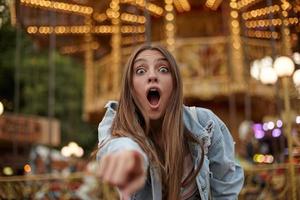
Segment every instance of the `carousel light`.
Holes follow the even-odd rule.
[[[175,27],[174,24],[170,23],[169,22],[166,26],[167,31],[173,31]]]
[[[31,166],[28,164],[27,163],[24,167],[24,171],[27,173],[30,173],[31,171]]]
[[[189,0],[180,0],[181,3],[184,10],[185,11],[190,11],[191,7],[188,1]]]
[[[167,13],[166,18],[167,21],[172,21],[174,19],[174,15],[171,13]]]
[[[268,131],[269,130],[268,127],[268,123],[266,121],[263,125],[263,129],[264,131]]]
[[[9,176],[13,175],[13,173],[14,173],[12,168],[8,166],[7,166],[3,168],[3,174]]]
[[[76,143],[75,142],[71,142],[67,145],[69,146],[64,146],[61,150],[61,154],[66,157],[69,157],[73,155],[77,157],[82,157],[84,153],[83,149]]]
[[[236,9],[237,7],[237,3],[233,1],[230,2],[230,6],[232,9]]]
[[[271,155],[265,155],[264,158],[264,163],[270,163],[268,164],[273,163],[274,159],[275,158]]]
[[[297,116],[296,119],[296,124],[300,124],[300,116]]]
[[[252,126],[254,133],[254,135],[256,139],[262,139],[265,135],[265,133],[263,129],[262,130],[262,125],[260,124],[255,124]]]
[[[260,79],[263,84],[275,84],[278,78],[277,79],[277,75],[275,71],[272,67],[265,66],[263,67],[262,67],[260,75]]]
[[[275,126],[274,122],[270,121],[269,123],[268,121],[268,129],[271,130],[275,127]]]
[[[275,137],[279,137],[281,134],[281,130],[279,128],[275,128],[272,132],[272,136]]]
[[[71,156],[71,152],[69,148],[67,147],[69,146],[64,146],[61,150],[61,154],[65,157],[70,157]]]
[[[231,25],[233,25],[231,26],[235,28],[239,27],[239,22],[236,20],[232,20]]]
[[[268,56],[265,56],[262,60],[261,58],[261,63],[263,66],[272,67],[273,60],[272,57]]]
[[[276,58],[273,66],[276,72],[276,73],[279,77],[288,76],[292,75],[293,72],[295,67],[293,62],[292,59],[286,56],[281,56],[277,58]]]
[[[0,100],[0,117],[2,115],[4,111],[4,107],[2,102]]]
[[[255,60],[252,64],[250,70],[250,74],[254,79],[259,80],[261,68],[261,64],[259,60]]]
[[[279,129],[280,128],[284,125],[283,124],[282,120],[277,120],[276,125]]]
[[[294,84],[297,88],[300,87],[300,69],[299,69],[295,71],[293,75],[293,80]]]
[[[298,65],[300,65],[300,53],[298,52],[294,52],[292,57],[293,57],[294,62]]]
[[[232,18],[238,18],[238,12],[236,11],[231,11],[231,13],[230,13]]]

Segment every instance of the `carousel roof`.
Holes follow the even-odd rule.
[[[229,15],[238,15],[241,26],[241,30],[240,35],[248,39],[262,40],[266,43],[280,40],[281,36],[281,25],[284,24],[290,28],[294,48],[299,49],[298,35],[300,31],[299,20],[300,4],[296,1],[291,2],[285,1],[278,1],[244,0],[227,2],[220,0],[173,0],[174,11],[176,14],[176,37],[180,38],[203,37],[229,35],[228,25]],[[81,55],[85,48],[84,34],[89,32],[92,33],[94,41],[93,45],[96,60],[100,58],[111,51],[110,38],[113,31],[112,19],[113,17],[112,7],[115,1],[103,0],[104,1],[82,0],[71,0],[73,1],[61,0],[52,1],[46,0],[21,0],[17,2],[17,18],[21,22],[24,29],[42,46],[47,46],[49,34],[56,33],[56,45],[60,52],[64,54],[73,54],[77,56]],[[164,39],[163,28],[163,21],[166,13],[165,2],[161,0],[153,0],[149,1],[137,0],[119,0],[122,38],[122,46],[126,46],[146,41],[145,32],[150,31],[152,42]],[[235,7],[237,12],[230,12],[230,7]],[[147,18],[148,13],[150,17]]]
[[[106,94],[111,88],[109,81],[106,76],[102,77],[101,73],[110,73],[104,69],[107,56],[112,52],[112,39],[116,29],[114,19],[119,18],[121,38],[120,44],[122,49],[126,49],[146,41],[166,41],[166,31],[172,30],[176,41],[176,48],[181,52],[177,58],[182,68],[183,77],[187,77],[185,83],[187,89],[185,94],[191,102],[195,103],[200,99],[205,100],[210,99],[216,94],[224,99],[234,91],[240,91],[249,92],[259,98],[256,102],[261,102],[261,96],[265,96],[271,102],[275,92],[262,86],[253,85],[250,90],[244,87],[240,89],[238,85],[232,87],[230,77],[231,67],[239,65],[228,51],[228,46],[232,45],[237,52],[244,54],[245,74],[250,77],[250,64],[257,59],[269,56],[274,58],[278,55],[287,54],[282,50],[289,49],[292,53],[300,50],[299,34],[300,30],[299,20],[300,6],[299,1],[273,0],[264,1],[260,0],[232,0],[228,1],[216,0],[106,0],[99,1],[86,0],[18,0],[16,4],[16,17],[26,31],[41,48],[48,48],[50,35],[55,35],[56,47],[59,52],[83,59],[88,48],[93,49],[92,60],[96,63],[94,67],[98,74],[96,79],[90,82],[99,87],[87,92],[93,95],[93,102],[84,110],[98,120],[99,110],[103,108],[103,102],[111,96]],[[92,37],[87,44],[86,34]],[[166,21],[171,22],[170,26],[166,25]],[[102,78],[101,82],[92,82]],[[233,34],[238,39],[230,38]]]

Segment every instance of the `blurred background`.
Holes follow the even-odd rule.
[[[101,184],[95,176],[95,158],[91,155],[98,145],[97,126],[105,111],[104,107],[107,101],[118,98],[122,71],[129,55],[137,46],[146,43],[158,43],[167,47],[176,56],[183,78],[185,104],[209,108],[217,114],[228,126],[236,143],[236,158],[245,169],[245,184],[239,199],[300,199],[300,141],[300,0],[272,0],[113,0],[93,1],[89,0],[0,0],[0,198],[9,199],[117,199],[113,189]]]

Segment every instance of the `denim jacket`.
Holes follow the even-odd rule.
[[[203,142],[204,150],[205,155],[203,165],[196,179],[196,183],[202,200],[214,199],[225,200],[230,200],[237,199],[240,191],[243,185],[244,177],[243,169],[241,167],[235,160],[234,149],[234,143],[231,135],[224,123],[212,112],[208,109],[191,107],[184,106],[183,116],[185,127],[199,139]],[[125,137],[111,138],[111,125],[116,113],[116,109],[118,104],[114,101],[110,101],[106,106],[107,110],[103,118],[98,127],[98,131],[99,145],[104,144],[98,152],[97,157],[98,161],[105,154],[127,149],[128,150],[138,150],[144,158],[144,165],[145,169],[149,169],[149,175],[143,188],[131,196],[131,200],[162,200],[162,187],[161,183],[157,177],[158,170],[150,164],[146,155],[136,142],[129,138]],[[190,150],[194,165],[197,167],[201,159],[201,148],[196,143],[189,143]]]

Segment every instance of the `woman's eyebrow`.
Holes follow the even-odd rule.
[[[135,60],[134,59],[134,63],[136,63],[142,61],[146,61],[146,59],[140,58]]]
[[[158,58],[157,61],[164,61],[168,62],[168,60],[166,58],[162,57],[163,58]]]

